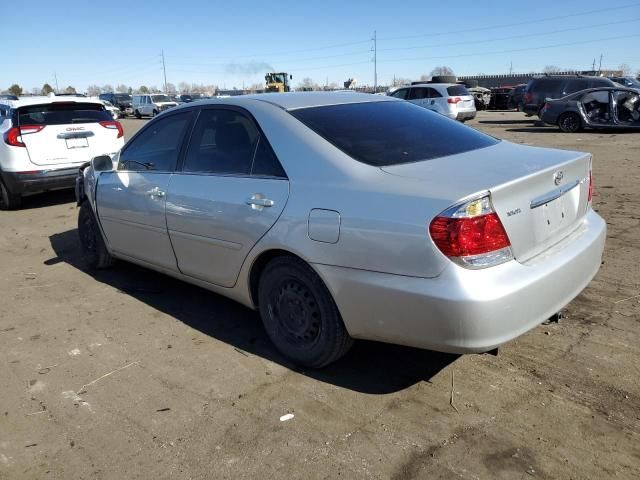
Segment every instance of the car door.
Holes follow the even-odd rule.
[[[108,243],[115,253],[143,261],[162,268],[177,271],[177,265],[166,227],[165,212],[166,194],[171,176],[174,171],[186,134],[190,127],[193,114],[191,110],[168,115],[150,123],[126,145],[119,156],[118,170],[111,172],[102,173],[98,181],[96,197],[98,215]]]
[[[429,103],[427,96],[427,88],[423,87],[411,87],[408,97],[408,101],[424,108],[432,109],[432,107]]]
[[[612,92],[612,98],[615,124],[616,123],[623,126],[640,126],[640,94],[635,90],[617,90]]]
[[[427,96],[429,104],[430,109],[439,113],[443,113],[447,111],[447,98],[442,95],[434,88],[429,87],[427,90]]]
[[[241,267],[249,251],[274,224],[284,209],[289,193],[289,182],[268,142],[251,116],[241,109],[216,107],[202,109],[195,124],[180,171],[172,177],[167,197],[166,219],[170,237],[177,259],[179,269],[183,274],[221,286],[231,287],[235,284]]]

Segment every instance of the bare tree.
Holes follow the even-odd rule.
[[[98,96],[101,92],[101,90],[99,86],[95,85],[89,85],[87,88],[87,94],[90,96]]]
[[[171,83],[167,83],[166,86],[166,92],[164,93],[175,94],[177,93],[176,87],[175,85]]]
[[[189,92],[190,84],[186,82],[183,81],[178,84],[178,88],[181,94],[182,93],[187,93]]]
[[[40,95],[41,91],[38,87],[33,87],[31,90],[31,94],[34,95]]]
[[[419,80],[425,82],[430,80],[430,76],[425,74],[422,74]]]
[[[431,72],[431,76],[451,76],[455,75],[454,70],[447,66],[436,66]]]
[[[116,92],[121,93],[128,93],[129,89],[129,88],[127,85],[121,84],[116,87]]]
[[[108,84],[106,84],[101,87],[103,93],[110,93],[114,92],[112,85]]]
[[[161,93],[160,89],[158,89],[158,87],[154,85],[149,87],[149,93]]]
[[[618,66],[618,70],[620,70],[621,71],[623,76],[630,76],[632,75],[632,71],[631,67],[627,64],[623,63]]]
[[[76,89],[72,86],[68,86],[64,91],[64,93],[69,94],[75,94],[77,93]]]
[[[214,84],[211,84],[206,86],[206,90],[208,94],[214,95],[218,90],[218,86]],[[263,84],[260,88],[264,88]]]
[[[548,65],[544,67],[543,72],[544,73],[556,73],[561,72],[564,70],[562,68],[555,65]]]
[[[319,89],[319,86],[309,77],[305,77],[298,85],[297,89],[302,90],[315,90]]]
[[[145,94],[150,93],[149,90],[150,89],[146,86],[142,85],[137,90],[138,93]]]
[[[409,79],[400,77],[396,77],[392,82],[392,85],[390,86],[398,86],[410,84],[411,82]]]

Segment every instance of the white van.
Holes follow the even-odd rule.
[[[177,106],[177,103],[171,100],[169,96],[164,94],[137,94],[133,96],[133,101],[132,103],[134,114],[137,118],[141,118],[143,116],[149,116],[153,117],[170,108]]]

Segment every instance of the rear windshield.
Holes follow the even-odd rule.
[[[169,97],[166,95],[151,95],[152,101],[155,102],[169,102],[171,101]]]
[[[447,93],[448,91],[449,96],[461,96],[470,95],[468,91],[464,85],[454,85],[447,88]]]
[[[57,103],[41,105],[34,105],[22,107],[18,109],[18,125],[58,125],[69,124],[96,123],[102,121],[108,121],[113,119],[110,113],[106,110],[102,104],[82,103]]]
[[[117,102],[130,102],[133,100],[132,99],[131,95],[125,94],[117,94],[115,95],[114,96],[114,100]]]
[[[349,156],[366,164],[380,167],[426,160],[460,153],[495,145],[498,140],[436,113],[410,103],[401,101],[385,101],[335,105],[294,110],[290,112],[294,117]]]

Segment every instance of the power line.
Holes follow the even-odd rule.
[[[590,43],[612,40],[616,40],[629,38],[640,37],[640,33],[638,34],[634,34],[619,36],[601,38],[586,40],[578,42],[561,43],[557,44],[542,46],[530,47],[518,49],[512,49],[497,51],[468,53],[466,54],[452,55],[408,58],[394,59],[381,62],[386,63],[410,61],[415,61],[437,59],[443,59],[456,58],[485,55],[509,53],[529,51],[559,47],[579,45]]]
[[[491,30],[498,28],[505,28],[517,26],[527,25],[549,21],[589,15],[594,13],[609,12],[633,7],[640,6],[639,2],[623,5],[615,7],[610,7],[594,10],[558,16],[549,17],[507,24],[501,24],[454,31],[432,33],[413,35],[390,37],[383,38],[380,40],[394,40],[425,37],[430,37],[463,33]]]
[[[449,42],[441,44],[436,44],[417,46],[412,46],[394,47],[379,49],[380,52],[388,51],[409,50],[433,48],[441,48],[482,43],[488,43],[498,41],[510,40],[524,38],[537,37],[559,33],[561,33],[605,26],[617,25],[636,22],[640,21],[640,18],[635,18],[614,22],[609,22],[597,24],[594,24],[557,30],[503,37],[499,37],[485,40],[478,40],[459,42]]]
[[[289,59],[286,61],[290,63],[295,62],[302,62],[312,60],[325,59],[343,57],[366,54],[370,53],[370,50],[366,50],[362,51],[352,52],[341,54],[331,55],[312,57],[307,57],[296,59]],[[230,62],[213,63],[207,62],[186,62],[172,60],[173,64],[193,66],[222,66],[229,65]]]

